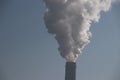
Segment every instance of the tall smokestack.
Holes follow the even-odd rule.
[[[44,1],[46,6],[46,10],[44,16],[44,22],[49,33],[55,36],[55,40],[56,39],[59,46],[58,51],[59,49],[60,54],[67,62],[66,61],[65,72],[65,80],[76,80],[76,63],[75,63],[79,55],[80,54],[82,53],[82,49],[90,42],[89,37],[91,36],[90,27],[92,22],[98,22],[100,18],[100,14],[101,12],[109,10],[110,6],[111,8],[111,3],[114,1],[120,1],[118,0],[42,0]]]
[[[65,80],[76,80],[76,63],[74,62],[66,62],[65,71]]]

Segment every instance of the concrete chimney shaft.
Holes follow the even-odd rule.
[[[74,62],[66,62],[65,71],[65,80],[76,80],[76,63]]]

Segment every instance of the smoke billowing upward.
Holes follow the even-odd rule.
[[[82,51],[83,48],[90,42],[89,37],[91,36],[90,27],[92,21],[97,22],[98,22],[100,17],[100,13],[101,11],[105,11],[109,10],[112,1],[110,0],[44,0],[45,3],[47,8],[45,14],[44,13],[44,18],[45,24],[48,30],[48,32],[54,35],[55,35],[55,39],[56,39],[59,45],[59,49],[58,49],[62,57],[64,57],[67,61],[71,62],[75,62],[78,56]]]

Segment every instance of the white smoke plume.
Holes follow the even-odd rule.
[[[55,39],[56,39],[59,45],[59,49],[61,56],[65,58],[68,62],[69,61],[75,62],[78,56],[82,51],[83,48],[90,42],[89,37],[91,36],[90,27],[92,21],[97,22],[98,22],[100,17],[100,13],[101,11],[105,11],[109,10],[112,1],[110,0],[44,0],[45,3],[47,8],[45,13],[44,18],[45,24],[48,30],[48,32],[54,35],[55,35]]]

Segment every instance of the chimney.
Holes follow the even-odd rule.
[[[65,80],[76,80],[76,63],[74,62],[66,62],[65,71]]]

